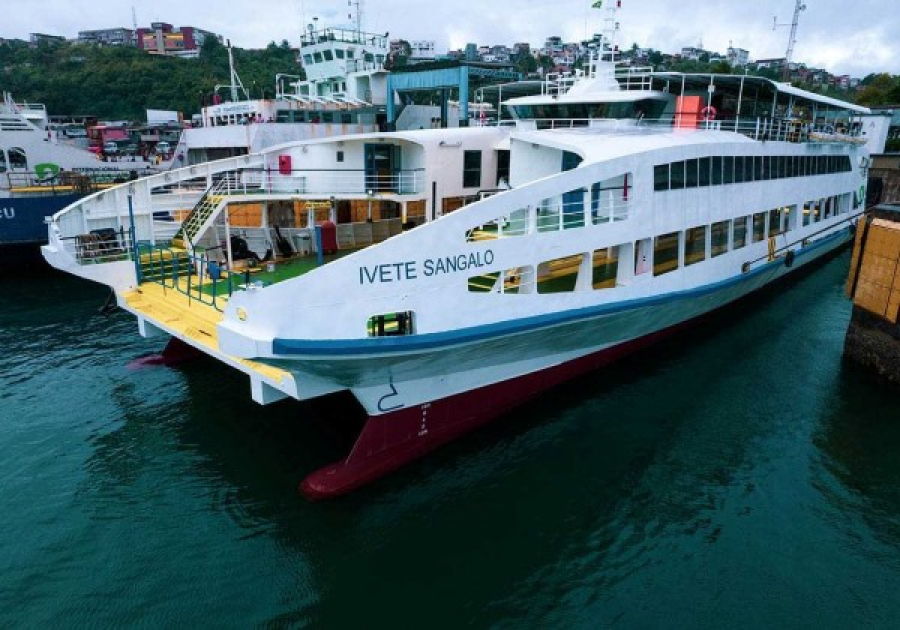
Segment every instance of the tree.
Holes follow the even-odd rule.
[[[857,103],[869,106],[887,105],[900,103],[900,77],[896,76],[892,76],[886,73],[882,73],[877,75],[869,75],[866,79],[868,80],[866,84],[857,94]]]
[[[527,76],[537,71],[538,63],[532,54],[523,52],[511,56],[511,60],[514,65],[516,71],[525,76]]]

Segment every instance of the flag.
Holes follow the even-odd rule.
[[[592,4],[592,8],[602,8],[602,0],[594,0],[596,1]]]

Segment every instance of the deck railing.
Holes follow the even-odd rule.
[[[49,175],[32,171],[10,171],[2,174],[0,181],[0,188],[13,189],[24,188],[45,190],[49,193],[60,193],[69,192],[86,193],[151,174],[150,170],[138,169],[128,171],[121,169],[81,169],[61,172]]]
[[[569,198],[568,194],[564,196],[564,201],[545,200],[539,204],[518,209],[502,217],[484,224],[470,231],[466,240],[472,242],[507,237],[523,236],[535,232],[551,232],[584,227],[588,225],[599,225],[626,220],[629,216],[630,202],[622,197],[622,189],[617,188],[595,194],[586,191],[583,197]]]
[[[289,176],[276,173],[259,173],[265,182],[260,185],[269,192],[297,192],[301,194],[372,194],[376,193],[417,194],[424,192],[425,180],[424,169],[401,170],[388,174],[374,174],[361,170],[308,170],[293,170]]]
[[[626,132],[630,130],[637,134],[649,129],[677,129],[685,131],[708,130],[734,132],[756,140],[765,141],[781,141],[797,143],[842,143],[861,144],[865,142],[860,128],[838,129],[830,125],[815,125],[794,119],[787,119],[763,117],[759,118],[699,119],[696,113],[679,113],[657,120],[565,118],[527,119],[517,121],[517,127],[528,129],[541,129],[597,128],[617,132]]]
[[[64,237],[60,239],[66,252],[73,256],[81,265],[97,264],[131,259],[133,251],[131,232],[122,228],[117,229],[112,228],[99,228],[85,234],[69,237]]]
[[[139,243],[137,247],[138,273],[140,282],[151,282],[176,291],[186,296],[188,300],[208,305],[221,312],[227,299],[238,289],[247,289],[250,285],[249,272],[237,272],[228,270],[213,259],[207,251],[190,254],[177,248]]]

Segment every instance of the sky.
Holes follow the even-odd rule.
[[[350,25],[349,14],[356,15],[355,0],[154,0],[150,3],[124,0],[10,0],[0,23],[0,38],[27,38],[32,31],[75,38],[79,30],[121,27],[146,26],[158,20],[178,26],[192,26],[215,32],[242,48],[260,48],[285,39],[296,46],[305,24],[310,24],[316,16],[319,27]],[[605,11],[589,8],[593,0],[363,0],[363,30],[409,40],[435,40],[438,53],[463,47],[470,42],[481,45],[525,42],[540,46],[549,35],[559,35],[566,41],[580,41],[601,30]],[[626,48],[635,43],[667,53],[677,53],[683,46],[698,46],[724,54],[729,45],[749,50],[751,60],[785,56],[796,0],[720,0],[714,3],[697,0],[621,0],[619,44]],[[840,74],[861,78],[876,71],[900,75],[900,17],[893,0],[803,0],[806,7],[801,13],[792,60]]]

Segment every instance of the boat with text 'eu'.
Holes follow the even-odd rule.
[[[24,248],[32,249],[36,258],[39,245],[47,242],[47,228],[45,219],[90,193],[148,173],[147,164],[139,162],[103,163],[91,152],[68,143],[61,135],[51,130],[45,105],[14,101],[10,93],[4,93],[0,105],[0,257],[13,250],[18,256]]]
[[[286,398],[309,399],[343,391],[357,400],[363,416],[356,442],[345,458],[307,476],[301,487],[310,498],[335,496],[369,482],[562,382],[651,343],[806,266],[849,242],[853,222],[864,208],[870,139],[882,137],[868,109],[758,77],[670,73],[617,65],[612,42],[597,50],[586,72],[549,78],[541,94],[506,101],[514,125],[373,133],[303,141],[149,177],[90,196],[53,216],[44,255],[55,267],[113,287],[119,306],[136,316],[141,334],[171,336],[173,346],[197,349],[248,375],[252,398],[263,405]],[[159,213],[190,210],[175,232]],[[83,237],[95,228],[110,229],[114,238],[99,244]],[[813,126],[827,120],[842,131],[812,136]]]

